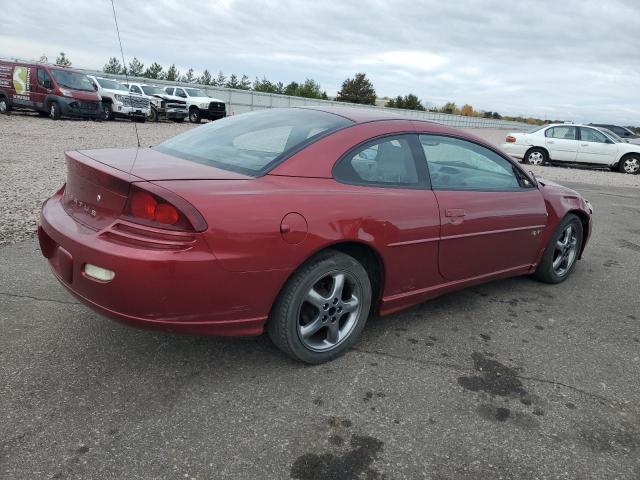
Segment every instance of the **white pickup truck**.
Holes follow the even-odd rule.
[[[100,96],[103,107],[104,120],[111,120],[117,117],[131,118],[133,120],[144,122],[150,114],[150,101],[146,98],[130,95],[126,86],[115,80],[88,75],[88,79],[94,86],[96,93]]]
[[[188,115],[188,111],[186,107],[186,101],[180,98],[168,94],[159,87],[142,83],[126,83],[124,84],[132,95],[139,96],[146,98],[151,102],[151,109],[149,117],[149,121],[157,121],[161,119],[165,119],[177,122],[183,122]]]
[[[200,123],[201,119],[217,120],[226,116],[226,107],[223,101],[209,96],[202,89],[194,87],[170,86],[164,89],[166,93],[183,99],[186,101],[189,114],[189,121],[193,123]]]

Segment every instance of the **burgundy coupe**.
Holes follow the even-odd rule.
[[[274,343],[293,358],[312,363],[324,362],[341,353],[356,341],[371,314],[389,314],[447,292],[498,278],[530,274],[543,282],[558,283],[569,277],[591,233],[591,205],[576,192],[562,186],[534,178],[502,151],[470,134],[438,124],[402,118],[371,109],[329,108],[282,108],[249,113],[220,120],[188,131],[149,149],[109,149],[66,152],[68,182],[43,205],[39,232],[40,247],[59,282],[80,300],[100,312],[128,324],[174,332],[220,335],[259,335],[266,329]]]

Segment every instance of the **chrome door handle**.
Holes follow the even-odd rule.
[[[581,146],[583,147],[587,147],[590,145],[587,143],[582,143]]]
[[[445,216],[448,217],[464,217],[466,214],[465,210],[461,209],[446,209],[445,212]]]
[[[552,144],[555,142],[550,140],[549,140],[548,139],[547,144]]]

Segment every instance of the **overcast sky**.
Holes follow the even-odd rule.
[[[379,97],[416,93],[426,104],[469,103],[478,109],[564,120],[614,122],[640,126],[640,0],[564,0],[519,2],[490,0],[422,1],[362,1],[188,0],[115,0],[126,60],[136,56],[145,63],[177,64],[178,69],[242,74],[284,82],[314,77],[331,96],[338,91],[343,80],[361,71],[370,76]],[[0,0],[4,14],[0,16],[0,57],[38,58],[45,53],[52,62],[60,51],[65,51],[76,67],[101,68],[110,56],[120,55],[110,0],[40,0],[31,3]]]

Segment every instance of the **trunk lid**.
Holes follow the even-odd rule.
[[[248,179],[252,177],[184,160],[149,149],[139,149],[137,156],[135,149],[115,149],[76,151],[66,152],[67,178],[62,204],[66,212],[77,221],[94,230],[100,230],[108,226],[122,214],[127,203],[131,184],[135,182],[144,189],[144,182],[167,180],[233,180]]]

